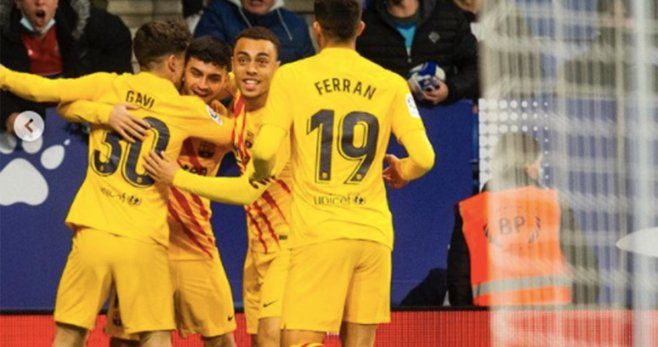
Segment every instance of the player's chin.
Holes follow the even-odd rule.
[[[260,88],[244,88],[241,90],[241,94],[246,98],[255,98],[261,95],[262,93],[260,90]]]

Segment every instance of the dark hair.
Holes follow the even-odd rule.
[[[361,6],[359,0],[315,0],[314,7],[315,18],[322,28],[325,35],[338,42],[345,42],[350,40],[355,37],[357,28],[361,17]]]
[[[149,70],[165,56],[173,54],[179,54],[185,52],[191,38],[191,34],[184,20],[177,18],[169,18],[161,20],[155,20],[142,25],[136,32],[133,42],[133,48],[135,56],[141,68]]]
[[[231,57],[230,49],[226,44],[210,36],[201,36],[192,40],[187,49],[185,55],[185,64],[189,61],[190,58],[194,58],[203,62],[213,64],[219,67],[224,68],[230,71],[230,55]]]
[[[277,36],[269,29],[264,27],[258,26],[254,26],[244,30],[238,34],[234,41],[234,48],[240,39],[245,38],[256,40],[263,40],[270,41],[275,47],[276,52],[278,58],[280,46],[280,42]]]

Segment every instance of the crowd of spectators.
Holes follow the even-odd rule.
[[[131,35],[129,30],[119,17],[91,4],[89,0],[19,0],[0,2],[0,63],[10,69],[52,77],[76,77],[99,71],[122,73],[132,72],[131,55]],[[31,110],[43,115],[45,107],[19,98],[10,93],[1,91],[0,127],[8,131],[13,131],[13,120],[22,111]]]

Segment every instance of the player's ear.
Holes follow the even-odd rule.
[[[312,24],[312,28],[317,41],[320,46],[320,41],[321,43],[323,39],[323,35],[322,28],[319,22],[318,21],[314,21]]]
[[[179,71],[182,67],[184,63],[184,56],[182,55],[172,54],[167,57],[166,63],[167,61],[167,67],[170,71],[174,72]]]
[[[363,32],[366,26],[366,25],[363,21],[359,21],[358,25],[357,23],[356,33],[356,37],[359,37]]]

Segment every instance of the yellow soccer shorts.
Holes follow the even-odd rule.
[[[127,333],[169,330],[175,329],[173,304],[171,300],[172,290],[167,251],[164,246],[134,239],[88,228],[81,228],[74,234],[72,247],[58,287],[54,317],[56,322],[90,329],[94,328],[98,312],[106,300],[113,282],[119,299],[119,306],[122,313],[122,322]]]
[[[258,323],[260,318],[281,317],[284,287],[286,282],[289,260],[289,251],[284,249],[271,253],[254,252],[249,248],[245,260],[243,276],[243,292],[244,310],[248,334],[256,334],[258,330]]]
[[[197,333],[205,337],[213,337],[230,333],[236,329],[236,322],[232,295],[230,286],[217,250],[214,251],[212,260],[170,260],[170,266],[174,293],[173,297],[176,325],[180,335],[184,337]],[[129,340],[138,340],[137,336],[126,334],[121,327],[121,316],[116,307],[111,301],[108,316],[105,332],[111,336]]]
[[[300,330],[338,333],[342,322],[362,324],[375,324],[390,322],[391,251],[388,247],[374,241],[346,239],[337,239],[304,246],[291,250],[289,271],[284,294],[282,322],[283,330]]]

